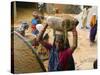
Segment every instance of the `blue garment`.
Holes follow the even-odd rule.
[[[36,34],[35,35],[39,34],[39,32],[36,28],[36,30],[32,31],[32,34]]]
[[[38,20],[34,18],[32,20],[32,25],[36,25],[35,26],[38,24]],[[37,35],[39,32],[36,28],[33,32],[32,30],[32,34],[33,34]]]
[[[38,20],[33,18],[32,21],[32,25],[34,25],[38,24]]]
[[[49,65],[48,70],[51,71],[60,71],[59,61],[58,50],[55,48],[51,48],[50,53],[49,61]]]

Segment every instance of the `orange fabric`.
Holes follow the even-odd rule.
[[[91,27],[95,27],[94,26],[96,23],[96,16],[92,16],[90,23]]]

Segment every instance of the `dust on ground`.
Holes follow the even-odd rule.
[[[89,35],[90,34],[89,29],[80,29],[79,25],[80,26],[79,24],[77,28],[78,36],[78,46],[73,54],[73,58],[74,56],[76,70],[84,70],[93,69],[93,63],[95,60],[96,58],[97,60],[97,44],[95,44],[92,46],[90,46]],[[28,30],[26,32],[26,37],[29,39],[33,39],[34,38],[32,34],[31,33],[31,25]],[[49,40],[52,44],[53,41],[53,36],[52,38],[53,34],[53,33],[52,29],[48,28],[47,31],[48,32],[49,32],[50,39]],[[72,36],[71,32],[68,34],[69,36],[68,35],[70,43],[72,46]],[[45,63],[44,64],[47,70],[48,64],[48,60],[43,62]],[[19,24],[15,25],[17,24],[14,25],[16,26]],[[97,40],[97,37],[96,38]]]

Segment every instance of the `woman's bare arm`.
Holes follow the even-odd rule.
[[[74,52],[74,51],[77,47],[77,42],[78,44],[77,40],[78,42],[77,38],[78,38],[76,27],[74,27],[72,31],[73,37],[73,44],[71,48],[72,51]]]
[[[48,24],[46,24],[43,29],[40,33],[38,37],[38,41],[40,41],[40,43],[43,39],[43,35],[46,30],[46,29],[48,26]]]
[[[46,48],[50,50],[51,46],[49,43],[44,41],[43,39],[44,31],[45,33],[47,26],[48,28],[48,24],[46,24],[43,29],[40,33],[38,37],[38,41]]]

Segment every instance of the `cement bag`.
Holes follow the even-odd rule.
[[[68,16],[67,18],[63,18],[54,16],[49,16],[48,18],[47,16],[46,22],[50,27],[56,30],[61,30],[62,31],[66,29],[69,31],[71,31],[73,27],[73,25],[77,25],[78,23],[76,22],[78,22],[74,17],[70,16],[71,17]]]
[[[46,23],[52,28],[60,28],[61,30],[62,26],[63,19],[58,17],[52,16],[48,16],[50,17],[47,17]]]

